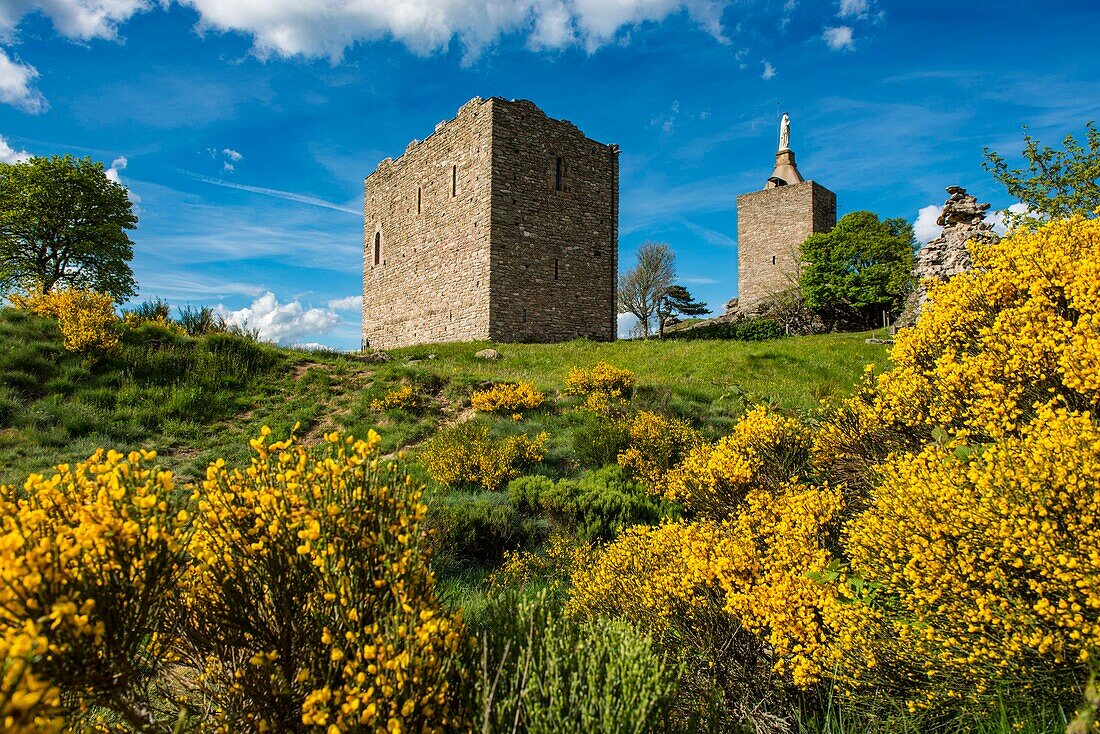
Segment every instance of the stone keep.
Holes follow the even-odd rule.
[[[474,98],[424,141],[413,141],[398,160],[384,159],[365,182],[365,237],[362,322],[364,348],[390,348],[422,343],[474,340],[549,342],[585,337],[607,341],[616,337],[617,220],[618,216],[618,147],[592,141],[570,122],[551,119],[530,101]]]
[[[836,195],[816,182],[804,180],[797,168],[793,151],[782,144],[776,155],[775,167],[763,190],[737,196],[738,262],[738,287],[737,310],[745,315],[751,313],[771,296],[797,285],[800,266],[800,246],[810,234],[830,231],[836,224]],[[784,116],[784,127],[788,119]]]

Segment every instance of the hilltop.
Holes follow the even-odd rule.
[[[489,382],[528,380],[549,394],[562,390],[569,367],[590,367],[601,360],[638,373],[636,401],[690,420],[712,437],[719,436],[750,403],[766,401],[788,411],[809,411],[824,397],[848,394],[868,363],[886,364],[886,348],[864,343],[864,334],[840,334],[789,338],[762,342],[699,341],[591,342],[582,340],[561,344],[496,344],[504,359],[489,362],[473,356],[489,344],[473,342],[405,348],[387,352],[388,362],[376,356],[282,348],[227,333],[191,338],[152,323],[127,331],[119,350],[96,361],[65,351],[55,322],[8,307],[0,311],[0,483],[20,482],[31,472],[45,472],[58,463],[81,460],[98,448],[157,449],[161,463],[187,481],[201,478],[210,460],[245,460],[248,440],[264,425],[285,436],[297,422],[308,442],[327,430],[341,430],[363,436],[372,427],[382,434],[386,453],[416,446],[444,424],[457,421],[468,409],[470,391]],[[413,412],[376,410],[371,404],[404,383],[433,398],[429,408]],[[550,431],[552,443],[565,440],[570,427],[564,416],[542,413],[528,417],[520,428]]]

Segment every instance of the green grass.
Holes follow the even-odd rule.
[[[866,363],[885,364],[886,347],[864,343],[865,334],[830,334],[757,342],[703,341],[619,341],[610,343],[577,341],[561,344],[508,344],[494,345],[474,343],[423,346],[394,351],[395,356],[421,358],[434,353],[437,359],[418,363],[422,369],[445,377],[470,381],[529,379],[542,388],[562,389],[569,366],[588,367],[604,360],[637,373],[641,388],[689,402],[708,403],[743,396],[767,399],[784,408],[796,410],[811,409],[821,398],[849,392]],[[489,345],[501,352],[504,358],[494,362],[476,359],[472,354]]]
[[[748,343],[737,342],[581,341],[551,345],[464,343],[395,349],[389,362],[377,364],[355,355],[293,351],[228,335],[190,338],[150,325],[128,332],[119,351],[92,361],[64,350],[55,323],[9,307],[0,310],[0,483],[21,483],[30,472],[45,473],[58,463],[78,461],[98,448],[157,449],[163,464],[188,482],[202,478],[206,464],[220,456],[235,463],[248,460],[247,442],[264,425],[285,436],[297,422],[306,440],[317,440],[323,431],[336,429],[362,435],[372,428],[382,434],[384,453],[416,446],[467,408],[469,393],[484,383],[527,379],[553,395],[561,391],[570,366],[589,367],[602,360],[638,373],[635,405],[690,418],[712,437],[723,433],[748,404],[765,401],[790,411],[810,411],[822,398],[849,393],[866,363],[886,363],[886,347],[865,344],[863,334],[840,334]],[[547,431],[552,435],[545,473],[566,477],[578,470],[569,460],[576,417],[559,410],[533,411],[518,425],[499,422],[499,431]],[[427,407],[415,412],[392,410],[379,415],[370,402],[406,382],[429,399]],[[491,362],[475,358],[474,353],[488,345],[500,350],[505,358]],[[415,461],[408,466],[419,479],[425,476]]]

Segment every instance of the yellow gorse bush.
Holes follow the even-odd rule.
[[[118,332],[120,321],[115,313],[113,300],[109,294],[75,290],[55,290],[42,294],[11,297],[13,305],[40,315],[55,319],[62,334],[65,350],[76,352],[104,352],[117,348],[120,342]]]
[[[838,528],[843,503],[839,491],[793,486],[777,494],[758,490],[749,493],[735,518],[724,522],[705,520],[667,524],[658,528],[634,527],[622,534],[590,564],[573,573],[574,588],[567,610],[576,615],[622,617],[658,636],[673,639],[678,635],[715,627],[723,617],[732,637],[742,628],[767,645],[772,657],[771,669],[788,675],[796,685],[811,685],[819,680],[830,653],[827,649],[833,630],[821,621],[821,610],[827,609],[835,625],[848,615],[835,589],[816,582],[810,575],[824,571],[832,559],[823,541]]]
[[[22,488],[0,487],[0,723],[5,732],[170,730],[182,721],[212,731],[444,731],[464,728],[461,660],[467,644],[460,618],[439,605],[426,553],[425,507],[420,492],[394,463],[379,463],[377,433],[360,442],[330,433],[320,447],[306,449],[294,439],[272,441],[267,429],[251,443],[254,458],[246,468],[235,469],[218,459],[189,500],[155,464],[155,452],[98,451],[85,463],[60,466],[52,476],[31,475]]]
[[[64,681],[71,705],[80,706],[91,700],[125,709],[125,701],[110,698],[125,695],[127,686],[164,662],[168,654],[166,632],[172,624],[175,586],[186,564],[185,548],[190,532],[189,514],[179,506],[170,474],[155,467],[155,452],[121,453],[99,450],[86,463],[60,466],[53,476],[31,475],[21,490],[0,486],[0,629],[7,635],[28,633],[28,623],[38,624],[37,635],[31,630],[33,648],[40,649],[39,636],[49,644],[33,668],[41,680]]]
[[[570,368],[566,378],[566,392],[570,394],[588,396],[595,394],[601,395],[606,398],[624,398],[629,397],[636,380],[635,374],[631,371],[615,367],[605,362],[599,362],[592,369]]]
[[[696,442],[681,462],[667,473],[662,486],[667,497],[684,505],[685,509],[703,516],[721,518],[737,508],[747,492],[754,488],[776,490],[803,471],[808,460],[812,441],[811,432],[796,419],[777,414],[762,406],[750,410],[738,423],[730,435],[713,444]]]
[[[523,434],[499,438],[491,437],[489,426],[482,423],[470,421],[442,430],[429,440],[420,457],[422,463],[433,479],[447,487],[462,484],[476,485],[488,490],[496,490],[505,482],[519,475],[520,467],[540,462],[545,454],[545,444],[549,437],[544,431],[533,438]]]
[[[722,530],[719,524],[707,521],[667,523],[658,527],[638,526],[627,529],[599,555],[595,562],[581,569],[574,575],[572,595],[567,605],[568,613],[594,617],[603,616],[623,618],[661,639],[666,637],[678,626],[710,616],[722,607],[722,590],[717,577],[717,549]]]
[[[37,623],[27,620],[22,628],[15,626],[5,626],[0,634],[0,724],[5,732],[13,734],[40,734],[60,731],[64,723],[57,713],[60,709],[60,692],[56,685],[36,674],[35,665],[48,650],[48,640],[39,632]]]
[[[1093,410],[1100,399],[1100,251],[1100,223],[1077,217],[1050,223],[1033,232],[1022,232],[993,245],[972,245],[974,269],[935,287],[916,327],[900,331],[891,355],[896,368],[878,378],[874,414],[878,422],[909,427],[942,427],[952,434],[994,438],[1014,433],[1036,416],[1035,404],[1058,399],[1068,407]]]
[[[198,562],[189,581],[192,603],[187,635],[188,659],[201,670],[203,698],[216,703],[212,716],[234,731],[244,726],[271,731],[439,731],[460,725],[460,673],[453,665],[464,639],[460,618],[443,610],[434,593],[434,580],[425,556],[425,506],[420,491],[392,464],[378,463],[379,436],[371,430],[366,441],[331,433],[318,449],[308,449],[293,439],[270,441],[268,430],[252,442],[254,457],[247,470],[229,469],[222,460],[211,466],[195,500],[198,505],[197,530],[190,548]]]
[[[180,335],[187,335],[186,330],[177,322],[166,316],[158,316],[154,318],[144,317],[132,311],[128,311],[123,314],[121,321],[123,325],[128,329],[132,329],[140,327],[145,324],[153,324],[158,327],[167,331]]]
[[[868,375],[854,397],[825,411],[817,429],[758,407],[747,414],[729,436],[712,445],[700,443],[662,477],[657,449],[640,449],[636,462],[655,466],[650,481],[704,520],[628,531],[574,577],[571,612],[624,617],[653,629],[671,628],[670,638],[703,649],[714,646],[715,612],[725,613],[730,630],[726,646],[746,660],[753,648],[738,646],[738,630],[750,630],[771,667],[797,688],[831,677],[844,693],[871,702],[884,696],[899,697],[913,709],[987,702],[1001,681],[1011,681],[1013,693],[1069,702],[1100,652],[1100,377],[1100,221],[1073,217],[973,249],[975,269],[936,287],[916,327],[899,332],[890,373]]]
[[[474,392],[471,396],[471,405],[475,410],[488,413],[501,412],[516,414],[524,410],[531,410],[539,407],[545,402],[545,396],[530,382],[522,381],[516,384],[504,384],[496,385],[488,389]]]
[[[868,640],[869,655],[842,657],[841,674],[897,687],[915,709],[954,700],[976,700],[991,693],[991,681],[1012,680],[1017,691],[1037,687],[1053,698],[1082,681],[1088,660],[1096,658],[1100,599],[1096,595],[1096,525],[1100,518],[1097,410],[1100,403],[1100,384],[1095,377],[1100,353],[1100,221],[1075,217],[972,249],[976,268],[936,287],[916,327],[900,331],[892,355],[896,369],[869,379],[861,393],[844,405],[823,432],[815,461],[828,468],[830,454],[871,457],[872,484],[864,512],[850,520],[842,548],[847,561],[865,579],[879,585],[887,606],[867,609],[868,622],[850,633]]]
[[[891,615],[869,619],[864,635],[880,641],[875,651],[882,662],[876,682],[884,677],[925,681],[907,694],[915,707],[955,696],[988,694],[991,681],[1012,680],[1043,695],[1063,694],[1081,681],[1072,671],[1083,671],[1100,650],[1100,428],[1091,415],[1043,406],[1032,422],[1020,428],[1018,436],[1000,439],[976,457],[962,458],[938,446],[887,461],[872,506],[847,525],[845,547],[853,568],[882,587],[880,593],[891,600]]]
[[[417,407],[418,401],[416,393],[411,385],[405,385],[388,392],[382,399],[376,399],[371,402],[371,411],[380,412],[395,408],[408,410]]]
[[[797,686],[813,685],[829,670],[831,647],[842,639],[837,633],[851,614],[843,603],[839,590],[814,580],[832,561],[828,540],[838,531],[844,505],[841,493],[834,489],[791,484],[777,491],[751,490],[744,499],[740,511],[723,525],[723,531],[715,550],[716,577],[725,592],[724,610],[769,647],[775,671],[785,675]]]
[[[690,452],[703,442],[703,438],[686,420],[671,418],[647,411],[639,411],[630,423],[630,440],[628,448],[618,456],[618,464],[632,472],[655,493],[662,494],[666,491],[666,480],[668,472]]]

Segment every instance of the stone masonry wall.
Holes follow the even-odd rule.
[[[413,141],[398,160],[385,159],[365,181],[363,346],[389,348],[419,343],[483,339],[489,338],[490,227],[492,106],[476,98],[462,107],[455,118],[437,126],[436,131],[424,141]],[[375,235],[380,235],[380,263],[374,264]]]
[[[742,313],[750,313],[768,297],[796,285],[799,274],[799,247],[810,234],[830,231],[836,224],[836,195],[813,181],[806,182],[776,187],[739,196],[737,200],[738,222],[738,287],[737,308]]]
[[[618,147],[594,142],[569,122],[551,119],[531,102],[493,99],[493,200],[489,338],[499,341],[561,341],[582,337],[604,340],[615,340],[617,327],[617,265]],[[561,191],[557,186],[559,157],[561,161]]]

